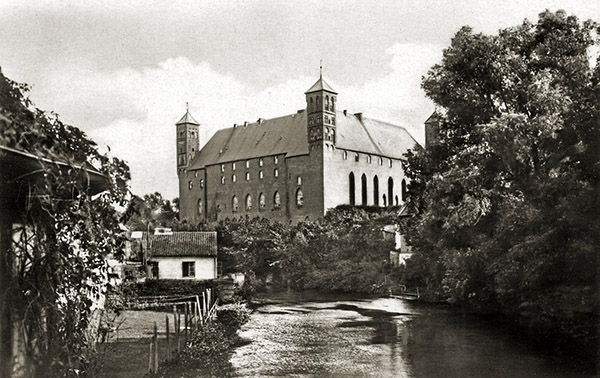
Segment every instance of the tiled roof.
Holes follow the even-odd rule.
[[[284,154],[288,157],[308,154],[307,127],[307,119],[306,110],[295,114],[238,126],[217,131],[196,156],[189,169],[200,169],[210,165],[279,154]],[[353,114],[341,112],[336,113],[337,135],[336,147],[349,150],[399,159],[408,149],[413,148],[417,142],[403,127]]]
[[[199,124],[192,116],[189,112],[189,109],[185,114],[176,124],[176,125],[183,124],[190,124],[199,125]]]
[[[174,256],[217,256],[217,232],[173,232],[172,234],[158,235],[151,235],[149,252],[152,257],[160,256],[165,257]]]
[[[316,83],[309,89],[304,93],[309,93],[317,91],[324,90],[337,94],[337,93],[321,76]]]

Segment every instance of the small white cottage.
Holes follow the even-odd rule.
[[[173,233],[154,235],[150,236],[149,244],[149,253],[148,264],[152,267],[151,274],[153,278],[164,279],[183,279],[196,280],[213,279],[217,277],[217,232],[171,232]]]

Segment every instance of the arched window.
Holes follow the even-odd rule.
[[[393,179],[390,177],[389,176],[388,183],[388,192],[389,206],[391,206],[394,204],[392,203],[393,197],[393,185],[394,187]]]
[[[304,202],[303,197],[303,193],[301,189],[299,188],[296,192],[296,205],[298,208],[302,207]]]
[[[274,176],[275,178],[279,177],[279,172],[277,168],[275,168],[274,171]]]
[[[404,203],[407,199],[407,187],[405,179],[403,179],[401,183],[401,199]]]
[[[262,210],[266,208],[266,199],[263,193],[261,192],[259,195],[259,210]]]
[[[399,204],[399,200],[397,194],[395,197],[395,205],[398,206]]]
[[[335,102],[335,98],[333,95],[331,98],[331,111],[334,112],[335,112],[335,108],[334,104]]]
[[[273,199],[273,205],[276,209],[280,208],[281,204],[280,195],[278,191],[277,190],[274,194]]]
[[[203,216],[203,201],[201,197],[198,201],[197,205],[198,213],[201,216]]]
[[[310,101],[309,108],[309,112],[312,112],[314,103],[313,104],[313,99],[311,96]]]
[[[245,203],[246,211],[251,211],[252,209],[252,199],[251,194],[247,194],[246,198],[245,199]]]
[[[378,176],[374,176],[373,181],[373,194],[374,204],[375,206],[379,206],[379,187]]]
[[[367,197],[367,189],[368,191],[367,184],[367,179],[365,174],[364,173],[361,177],[361,202],[363,206],[367,206],[368,202]]]
[[[383,202],[383,207],[386,207],[387,205],[387,201],[386,194],[383,194],[382,198]]]
[[[234,195],[232,198],[232,210],[233,212],[237,212],[238,210],[238,200],[236,196]]]
[[[349,175],[349,201],[350,205],[354,206],[355,204],[355,180],[353,172],[352,171]]]
[[[329,110],[329,96],[327,95],[325,99],[325,110]]]

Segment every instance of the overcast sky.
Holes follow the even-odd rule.
[[[39,108],[57,112],[63,121],[79,127],[104,148],[110,146],[112,154],[127,161],[131,168],[133,193],[140,194],[158,191],[169,199],[178,196],[175,150],[175,122],[184,114],[187,101],[193,115],[201,124],[201,137],[204,142],[218,129],[242,122],[290,114],[305,107],[304,93],[319,77],[319,61],[323,59],[324,77],[339,94],[339,108],[402,125],[419,141],[423,140],[423,122],[435,108],[420,89],[420,79],[432,65],[440,61],[443,49],[460,26],[469,25],[477,32],[494,33],[501,28],[517,25],[525,18],[535,22],[538,14],[547,8],[553,11],[562,9],[583,19],[600,20],[600,1],[407,1],[366,0],[322,1],[315,0],[283,1],[175,1],[124,0],[106,1],[21,1],[3,0],[0,4],[0,67],[8,78],[32,85],[31,98]]]

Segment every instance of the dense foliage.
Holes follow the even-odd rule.
[[[92,310],[104,293],[106,268],[105,257],[109,254],[120,256],[124,239],[119,231],[118,220],[113,204],[124,205],[128,189],[129,169],[121,160],[101,154],[94,143],[79,129],[62,123],[55,114],[45,112],[34,107],[27,96],[28,86],[13,82],[0,73],[0,114],[11,121],[8,127],[0,129],[0,144],[5,146],[69,164],[70,169],[60,169],[54,164],[40,160],[41,180],[24,189],[29,192],[27,206],[18,222],[22,225],[17,232],[19,239],[7,260],[13,262],[11,286],[4,289],[6,302],[1,306],[11,305],[12,319],[16,324],[24,324],[19,329],[27,357],[26,376],[79,376],[87,374],[94,352]],[[93,197],[88,192],[88,176],[86,169],[95,169],[107,177],[106,191]]]
[[[535,24],[525,21],[519,26],[501,30],[497,35],[475,34],[469,27],[463,27],[444,51],[442,62],[432,68],[422,82],[423,89],[440,108],[440,143],[425,150],[410,151],[405,160],[405,170],[410,179],[410,205],[418,215],[411,223],[408,235],[415,254],[408,267],[407,278],[410,284],[425,287],[430,298],[465,304],[478,308],[522,316],[533,328],[572,335],[583,340],[594,339],[599,312],[597,292],[600,234],[600,63],[590,64],[589,47],[600,45],[598,24],[591,21],[580,23],[577,17],[545,11]]]

